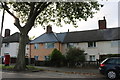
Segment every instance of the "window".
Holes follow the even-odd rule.
[[[90,61],[95,61],[95,55],[90,55]]]
[[[107,59],[109,60],[105,63],[110,64],[116,64],[116,59]]]
[[[74,43],[68,43],[67,46],[69,48],[73,48],[74,47]]]
[[[96,47],[96,42],[88,42],[88,47]]]
[[[39,49],[39,44],[34,44],[34,49]]]
[[[5,47],[9,47],[9,43],[5,43]]]
[[[120,47],[120,40],[118,41],[111,41],[111,47]]]
[[[45,48],[54,48],[54,43],[45,43]]]
[[[37,62],[39,56],[34,56],[34,58]]]
[[[120,59],[118,58],[119,59],[115,58],[117,59],[109,59],[105,62],[108,64],[120,64]]]
[[[49,60],[49,56],[44,56],[45,61],[48,61]]]

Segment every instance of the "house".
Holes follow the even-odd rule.
[[[120,28],[108,28],[108,29],[92,30],[87,31],[71,32],[66,35],[64,42],[65,44],[64,49],[68,49],[68,47],[77,47],[84,50],[85,52],[86,53],[87,53],[86,57],[87,61],[97,61],[95,60],[100,58],[100,56],[108,54],[119,54],[119,50],[118,50],[120,46],[120,35],[119,37]]]
[[[11,57],[15,57],[16,59],[19,45],[19,33],[17,32],[11,35],[10,34],[10,30],[8,29],[5,30],[5,35],[3,39],[2,48],[1,52],[3,57],[6,53],[10,54]]]
[[[119,48],[120,46],[120,38],[119,34],[120,30],[120,27],[112,28],[107,28],[106,26],[106,22],[105,16],[104,19],[98,21],[99,29],[93,30],[79,31],[71,32],[59,33],[55,33],[52,31],[52,27],[48,26],[47,25],[47,29],[46,33],[43,34],[38,37],[32,41],[30,43],[30,54],[29,54],[31,58],[34,58],[38,60],[43,61],[47,59],[47,56],[49,56],[53,50],[53,49],[57,48],[59,50],[64,54],[67,52],[70,47],[77,47],[84,50],[86,54],[86,60],[89,61],[97,61],[95,60],[100,59],[100,56],[110,54],[119,54],[118,46]]]
[[[1,56],[4,56],[5,54],[9,54],[12,59],[16,59],[17,57],[18,52],[19,44],[20,33],[19,32],[13,33],[15,34],[10,35],[10,29],[6,29],[5,32],[4,37],[2,43]],[[26,55],[27,55],[29,51],[26,47]]]
[[[29,54],[31,58],[35,58],[37,60],[42,60],[40,61],[46,60],[53,50],[56,48],[60,51],[62,52],[63,49],[62,48],[63,45],[62,44],[64,40],[64,38],[66,34],[67,33],[55,33],[52,31],[52,27],[51,26],[47,26],[47,30],[46,33],[43,34],[32,41],[30,43],[30,54]]]

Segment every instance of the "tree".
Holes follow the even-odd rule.
[[[55,66],[62,66],[65,60],[64,54],[63,56],[62,54],[59,50],[55,49],[54,49],[51,54],[50,57],[50,63]]]
[[[68,65],[72,67],[75,66],[76,63],[83,63],[85,60],[85,55],[84,50],[82,50],[78,48],[71,48],[67,51],[69,52],[66,52],[66,56],[67,62],[70,64]]]
[[[1,2],[2,6],[5,10],[6,11],[12,16],[13,16],[15,20],[14,25],[19,29],[20,33],[20,37],[19,48],[18,52],[17,61],[15,66],[14,69],[17,70],[21,71],[26,69],[25,60],[25,49],[27,36],[32,27],[39,23],[39,24],[43,26],[49,24],[49,22],[53,22],[54,23],[58,26],[62,26],[61,22],[64,21],[64,22],[69,24],[72,23],[76,28],[77,24],[76,25],[77,21],[82,20],[88,20],[86,19],[90,17],[92,18],[94,13],[95,13],[100,9],[101,5],[96,2],[89,1],[77,2],[31,2],[27,1],[29,2],[8,2],[10,3],[5,2]],[[20,24],[23,23],[23,26]]]

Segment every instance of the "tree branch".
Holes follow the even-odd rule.
[[[46,8],[51,4],[53,3],[51,2],[47,3],[49,2],[45,3],[42,4],[44,5],[41,5],[39,9],[36,13],[36,17],[37,16]]]
[[[21,27],[19,19],[11,12],[10,13],[9,8],[5,2],[4,3],[4,4],[1,2],[3,8],[15,19],[14,25],[21,31]]]
[[[33,14],[34,13],[35,3],[36,2],[31,2],[30,5],[30,14],[28,16],[28,20],[26,21],[30,21],[29,20]]]
[[[38,5],[37,4],[34,12],[36,13],[37,11],[44,2],[40,2]]]
[[[30,29],[31,31],[31,29],[34,25],[35,20],[38,15],[46,8],[49,6],[47,5],[49,5],[53,2],[51,2],[47,4],[46,2],[44,3],[41,4],[41,3],[36,6],[36,11],[33,12],[35,12],[31,17],[25,26],[26,33],[27,31],[28,33]],[[38,9],[39,9],[39,10],[38,11]]]

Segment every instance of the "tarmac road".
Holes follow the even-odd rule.
[[[2,74],[2,80],[107,80],[105,77],[100,75],[101,76],[95,75],[93,75],[89,74],[91,75],[87,74],[78,74],[64,73],[57,72],[47,71],[42,71],[38,72],[23,72],[25,73],[21,72],[20,73],[12,72],[1,72]]]

